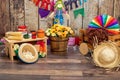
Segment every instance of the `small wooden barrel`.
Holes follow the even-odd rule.
[[[120,47],[120,34],[117,34],[119,35],[109,36],[108,37],[110,41],[114,41],[116,44],[116,45]]]
[[[64,38],[54,37],[50,37],[50,42],[51,50],[53,54],[62,55],[66,55],[67,50],[68,38]]]
[[[107,43],[103,43],[97,46],[94,50],[93,55],[93,59],[95,64],[100,67],[107,68],[111,68],[118,67],[120,63],[120,48],[113,43],[111,42],[112,43],[108,42]]]

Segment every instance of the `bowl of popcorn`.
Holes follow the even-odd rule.
[[[31,44],[27,43],[24,43],[20,45],[18,52],[18,56],[21,61],[25,63],[29,63],[27,64],[32,63],[38,62],[37,61],[39,56],[37,51],[35,47]]]

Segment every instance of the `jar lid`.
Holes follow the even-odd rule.
[[[18,28],[22,29],[26,29],[26,26],[24,25],[20,25],[22,26],[18,26]]]
[[[43,33],[44,33],[44,30],[43,29],[39,29],[38,32]]]

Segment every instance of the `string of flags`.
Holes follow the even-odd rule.
[[[57,1],[63,1],[61,0],[31,0],[34,1],[32,2],[36,4],[35,5],[39,7],[39,10],[38,11],[41,18],[47,17],[50,13],[51,11],[52,13],[55,9],[54,8]],[[87,0],[66,0],[68,1],[64,1],[63,4],[65,8],[65,9],[67,12],[70,5],[70,10],[74,9],[73,8],[73,4],[75,4],[75,10],[73,11],[75,19],[76,17],[77,19],[77,17],[80,13],[83,17],[84,15],[84,8],[77,9],[79,8],[77,7],[80,5],[80,7],[83,3],[87,2]],[[78,4],[78,2],[76,1],[80,1],[79,2],[79,5]],[[50,9],[47,7],[50,6]]]

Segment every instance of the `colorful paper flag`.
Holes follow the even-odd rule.
[[[82,1],[87,2],[87,0],[79,0],[80,5],[84,4],[82,3],[84,2]]]
[[[82,8],[74,10],[74,18],[78,18],[77,17],[80,13],[83,17],[84,15],[84,8]]]

